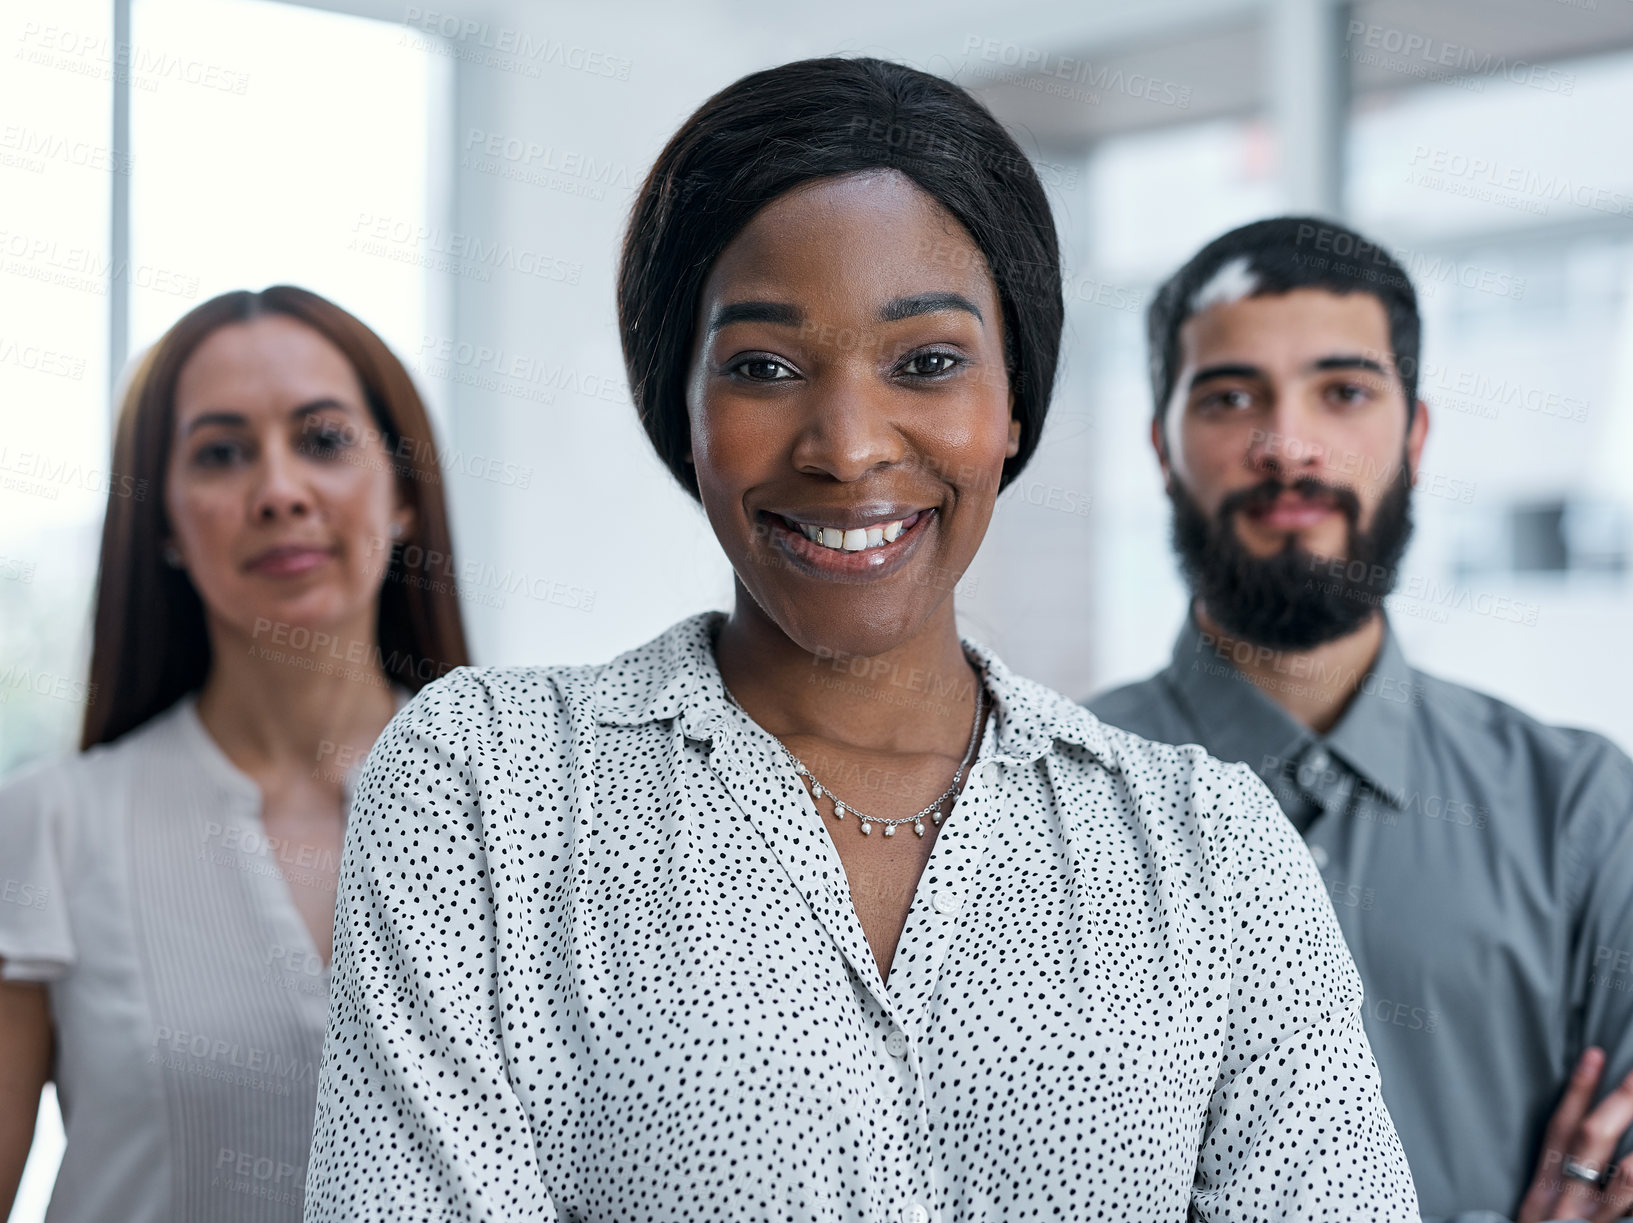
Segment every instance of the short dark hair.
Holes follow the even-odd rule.
[[[1160,288],[1147,311],[1147,327],[1150,370],[1156,419],[1164,417],[1179,369],[1179,331],[1196,310],[1196,295],[1233,261],[1241,259],[1243,272],[1252,277],[1251,296],[1277,295],[1308,287],[1338,294],[1361,292],[1377,298],[1386,312],[1394,362],[1405,391],[1408,422],[1415,412],[1421,329],[1415,290],[1405,270],[1383,246],[1344,226],[1317,217],[1287,216],[1254,222],[1231,231],[1207,244]]]
[[[906,176],[958,220],[986,260],[1001,301],[1007,370],[1020,430],[1020,449],[1004,465],[1001,487],[1021,471],[1037,447],[1056,373],[1064,313],[1057,237],[1048,201],[1032,164],[991,113],[965,90],[932,74],[875,58],[822,58],[794,62],[746,76],[713,96],[690,117],[662,151],[636,198],[623,247],[617,290],[620,333],[628,378],[639,418],[660,458],[691,495],[698,497],[696,474],[684,459],[690,442],[685,390],[702,287],[719,254],[761,209],[790,190],[812,180],[890,168]]]

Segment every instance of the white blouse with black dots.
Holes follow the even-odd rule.
[[[881,983],[828,830],[772,737],[726,701],[711,645],[721,614],[708,612],[603,666],[461,670],[428,687],[390,724],[368,760],[346,835],[329,1019],[306,1204],[306,1220],[818,1220],[1415,1220],[1415,1194],[1360,1023],[1361,987],[1308,851],[1248,768],[1117,732],[1065,697],[1010,673],[988,649],[965,642],[994,702],[977,767],[932,848],[886,983]]]

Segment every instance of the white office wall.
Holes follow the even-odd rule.
[[[719,604],[729,593],[727,569],[700,514],[651,455],[627,392],[615,321],[613,270],[632,195],[662,143],[688,112],[723,81],[756,65],[751,48],[718,45],[713,26],[675,23],[611,25],[590,10],[558,11],[548,24],[520,5],[496,18],[489,38],[548,39],[581,54],[582,71],[553,62],[462,64],[455,116],[457,229],[477,244],[529,253],[524,266],[483,266],[453,281],[457,335],[429,337],[415,358],[433,391],[453,404],[450,445],[470,455],[502,455],[516,466],[515,479],[456,473],[449,483],[460,568],[475,578],[466,582],[468,623],[477,657],[489,662],[586,661],[609,657],[699,607]]]

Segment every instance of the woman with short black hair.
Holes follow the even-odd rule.
[[[1036,447],[1054,375],[1062,318],[1056,241],[1045,194],[1016,145],[970,95],[931,75],[876,60],[821,59],[749,75],[704,104],[662,152],[635,205],[619,277],[619,318],[637,410],[659,454],[704,510],[737,575],[733,612],[699,614],[604,666],[462,670],[425,690],[384,733],[361,783],[343,861],[333,1000],[308,1198],[308,1218],[944,1220],[1018,1218],[1415,1219],[1412,1186],[1359,1021],[1360,985],[1310,859],[1265,788],[1246,768],[1123,735],[958,635],[952,591],[982,541],[998,494]]]

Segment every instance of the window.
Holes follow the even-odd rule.
[[[105,404],[109,294],[126,284],[126,270],[110,265],[109,224],[112,179],[130,169],[110,146],[114,61],[110,7],[99,0],[56,0],[12,11],[5,25],[7,69],[0,76],[0,194],[6,203],[0,226],[0,776],[19,761],[73,743],[84,706],[87,652],[85,618],[96,554],[93,529],[106,498],[109,439]]]
[[[1431,427],[1416,499],[1418,530],[1392,608],[1392,621],[1418,664],[1491,691],[1546,719],[1588,725],[1633,742],[1633,715],[1616,696],[1633,678],[1633,662],[1601,646],[1620,637],[1632,595],[1626,562],[1633,501],[1625,474],[1633,458],[1633,363],[1633,168],[1605,152],[1616,147],[1622,118],[1633,105],[1633,54],[1554,62],[1514,78],[1491,74],[1358,98],[1352,119],[1347,178],[1354,222],[1392,248],[1418,284],[1425,328],[1420,392],[1430,407]]]
[[[0,104],[26,121],[0,128],[0,170],[8,215],[0,239],[7,293],[0,294],[0,393],[5,403],[0,458],[0,770],[73,743],[89,691],[85,681],[96,544],[110,484],[120,486],[122,474],[108,471],[111,444],[110,363],[122,367],[127,353],[109,353],[110,314],[128,304],[130,353],[149,345],[184,311],[226,289],[292,281],[331,297],[370,323],[411,365],[427,334],[445,334],[443,277],[429,265],[442,226],[449,64],[383,23],[259,0],[133,0],[131,40],[116,44],[110,5],[92,0],[30,7],[13,27],[13,68],[0,79]],[[112,147],[115,84],[130,94],[130,149]],[[111,249],[112,208],[128,200],[129,250]]]
[[[291,281],[333,298],[377,330],[411,367],[426,335],[447,334],[444,279],[434,266],[452,154],[450,62],[387,23],[259,0],[32,0],[0,26],[10,44],[0,82],[0,177],[0,443],[0,778],[27,760],[73,748],[88,699],[89,618],[101,522],[112,483],[110,377],[187,310],[223,290]],[[47,1093],[13,1221],[42,1218],[63,1142],[53,1095]],[[114,145],[116,91],[129,97],[130,147]],[[128,308],[128,351],[111,352],[118,327]],[[129,249],[114,249],[118,220],[128,221]],[[129,14],[129,40],[114,35],[119,14]]]
[[[151,91],[139,74],[132,78],[132,263],[141,271],[132,293],[132,348],[148,345],[185,309],[222,291],[293,282],[332,298],[376,329],[405,361],[412,361],[441,308],[435,235],[448,229],[441,200],[444,169],[430,154],[447,146],[448,61],[430,55],[393,25],[259,0],[134,0],[133,40],[153,65],[178,65],[155,75]]]

